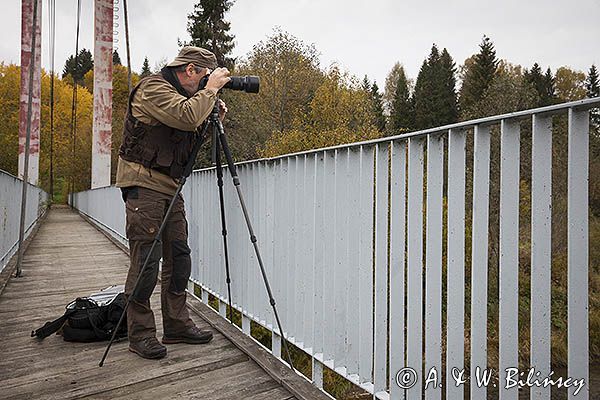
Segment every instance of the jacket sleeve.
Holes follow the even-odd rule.
[[[142,89],[141,97],[141,101],[137,104],[139,111],[153,118],[170,127],[184,131],[194,131],[209,116],[214,106],[216,99],[216,94],[213,90],[204,89],[197,92],[194,96],[187,98],[178,93],[172,86],[165,81],[159,80],[149,80]]]

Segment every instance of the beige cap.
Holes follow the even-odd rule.
[[[191,46],[184,46],[180,51],[178,55],[172,62],[167,65],[169,67],[175,67],[191,63],[199,67],[214,69],[218,66],[217,63],[216,56],[210,51],[199,47]]]

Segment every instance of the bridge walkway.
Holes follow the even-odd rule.
[[[98,364],[107,343],[71,343],[63,341],[61,336],[53,335],[42,341],[30,337],[30,331],[63,314],[65,305],[76,297],[88,295],[104,287],[124,283],[129,261],[128,256],[94,227],[68,208],[52,208],[25,252],[23,263],[23,277],[9,279],[0,296],[0,396],[4,399],[76,399],[85,398],[108,399],[173,399],[177,398],[279,400],[327,397],[298,375],[294,374],[280,362],[223,320],[202,303],[191,300],[192,318],[201,328],[213,330],[214,339],[206,345],[169,344],[167,357],[161,360],[145,360],[129,352],[126,340],[114,344],[104,366],[100,368]],[[152,295],[152,306],[155,313],[159,339],[162,335],[159,290]]]

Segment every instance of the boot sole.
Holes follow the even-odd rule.
[[[167,352],[154,354],[151,355],[145,354],[135,349],[133,349],[130,347],[129,346],[129,351],[134,353],[138,355],[143,358],[148,359],[159,359],[164,358],[167,354]]]
[[[162,339],[162,343],[165,344],[175,344],[179,343],[194,344],[204,344],[209,343],[212,339],[212,337],[205,339],[201,339],[179,338],[169,338],[163,337]]]

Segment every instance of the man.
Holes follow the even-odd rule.
[[[171,200],[178,186],[178,181],[189,158],[193,144],[194,134],[213,110],[217,92],[230,80],[227,68],[217,68],[216,57],[211,51],[186,45],[173,61],[159,73],[144,78],[131,92],[125,121],[123,143],[119,152],[116,186],[121,188],[126,209],[126,232],[130,248],[130,266],[125,287],[125,295],[131,297],[135,283]],[[156,359],[166,357],[167,349],[157,340],[154,316],[150,306],[150,297],[155,287],[159,268],[159,261],[162,257],[161,290],[161,307],[164,333],[161,343],[208,343],[212,338],[212,332],[198,329],[190,318],[186,305],[186,289],[191,270],[190,248],[187,243],[188,233],[183,197],[179,194],[159,242],[152,253],[127,312],[129,350],[145,358]],[[198,91],[200,80],[210,74],[204,89]],[[221,101],[220,107],[222,119],[227,109]]]

